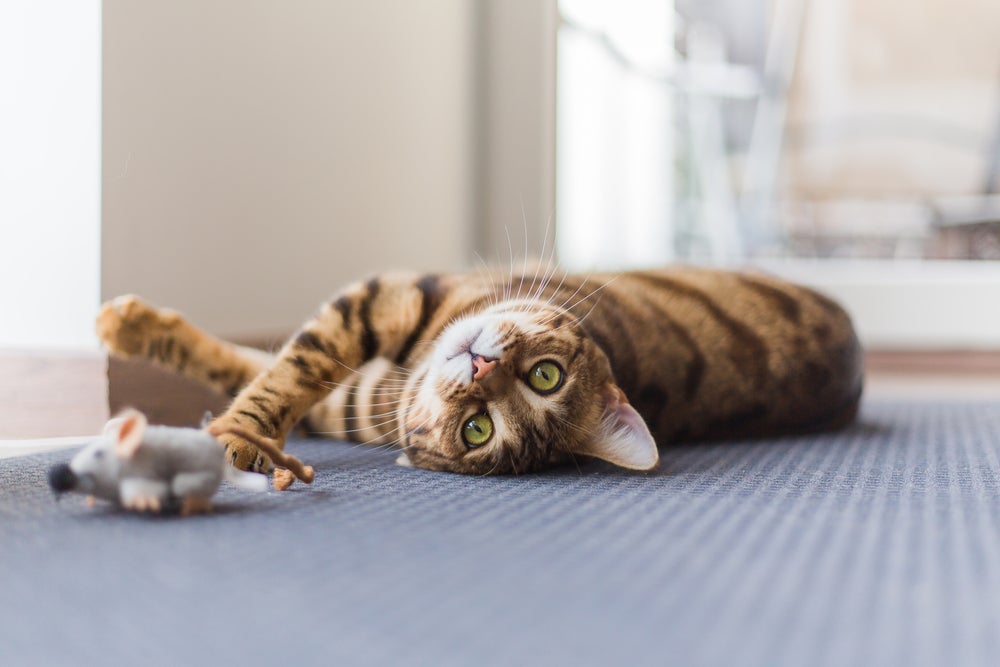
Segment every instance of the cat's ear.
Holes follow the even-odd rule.
[[[578,453],[596,457],[622,467],[637,470],[650,470],[658,465],[658,451],[655,441],[641,416],[629,403],[624,393],[617,385],[608,383],[603,393],[604,410],[600,425],[594,435],[577,450]]]

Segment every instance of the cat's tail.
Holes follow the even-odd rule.
[[[96,321],[96,331],[109,352],[118,357],[145,359],[159,366],[199,382],[223,394],[234,396],[275,360],[272,356],[262,351],[229,343],[196,328],[177,312],[154,307],[133,295],[125,295],[107,302],[102,307]]]

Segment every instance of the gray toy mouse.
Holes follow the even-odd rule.
[[[224,449],[210,426],[204,429],[150,426],[142,413],[130,408],[106,424],[103,435],[77,453],[70,462],[55,465],[49,472],[49,484],[56,493],[76,492],[114,502],[127,509],[141,511],[180,510],[184,515],[209,510],[211,497],[224,479],[241,488],[254,491],[265,491],[268,487],[266,475],[239,471],[224,461]],[[313,478],[313,470],[280,450],[273,441],[255,436],[253,440],[274,462],[289,468],[293,474],[309,484]],[[288,471],[276,471],[275,488],[284,489],[292,482]],[[237,433],[244,438],[249,434]]]

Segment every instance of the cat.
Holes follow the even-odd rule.
[[[861,347],[848,315],[836,303],[815,291],[756,273],[685,267],[609,275],[522,275],[496,281],[485,275],[380,275],[348,287],[320,310],[276,355],[222,341],[195,328],[176,312],[157,309],[130,295],[104,304],[97,321],[98,334],[112,354],[149,359],[234,397],[217,422],[249,429],[282,442],[297,423],[316,434],[401,448],[398,463],[434,470],[473,474],[526,473],[589,455],[629,469],[648,470],[658,466],[658,445],[705,438],[767,436],[809,432],[845,426],[857,413],[863,382]],[[233,435],[223,437],[230,463],[243,470],[268,471],[272,463],[251,444]]]

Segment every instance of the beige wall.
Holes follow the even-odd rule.
[[[476,4],[479,57],[477,63],[477,237],[476,249],[487,260],[506,259],[513,245],[516,252],[540,257],[543,247],[551,247],[554,235],[555,201],[555,152],[556,38],[558,19],[556,0],[478,0]]]
[[[193,321],[221,335],[252,336],[290,330],[343,282],[386,268],[449,269],[471,265],[473,195],[476,177],[473,55],[475,18],[472,0],[329,2],[246,0],[173,0],[166,2],[104,1],[102,296],[133,292],[188,313]]]

